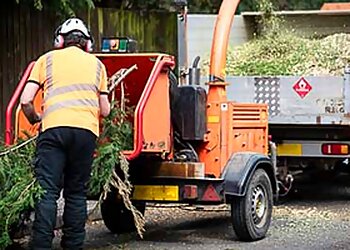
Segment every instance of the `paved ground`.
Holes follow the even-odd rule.
[[[200,250],[223,249],[227,250],[252,249],[350,249],[350,177],[343,177],[332,181],[300,186],[297,193],[274,208],[273,222],[266,238],[258,242],[250,243],[243,243],[236,241],[230,223],[230,214],[226,207],[219,207],[220,211],[213,212],[205,211],[196,211],[192,208],[162,208],[148,207],[146,211],[147,231],[142,241],[134,234],[125,235],[118,237],[109,233],[101,221],[95,222],[87,227],[86,249],[189,249]],[[58,249],[58,239],[54,245]]]

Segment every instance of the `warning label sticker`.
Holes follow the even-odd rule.
[[[312,87],[308,81],[303,77],[301,77],[293,86],[293,88],[295,91],[302,99],[309,94],[312,89]]]

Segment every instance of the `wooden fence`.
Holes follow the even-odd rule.
[[[53,40],[53,34],[60,21],[55,13],[46,11],[37,11],[24,6],[15,4],[14,1],[0,1],[0,130],[0,138],[3,136],[6,106],[20,78],[23,71],[28,63],[52,48]],[[100,47],[100,41],[103,36],[128,36],[138,41],[138,47],[140,51],[145,51],[162,52],[176,55],[177,51],[177,18],[175,13],[149,12],[138,12],[122,11],[114,9],[100,8],[84,12],[78,15],[88,24],[95,39],[95,47],[98,51]]]

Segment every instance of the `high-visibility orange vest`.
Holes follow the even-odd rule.
[[[30,76],[28,81],[39,84],[43,89],[43,103],[42,107],[43,111],[42,126],[43,131],[50,128],[66,126],[87,129],[99,136],[99,114],[100,110],[99,103],[99,94],[107,94],[107,82],[106,69],[102,62],[93,55],[85,52],[76,46],[71,46],[63,49],[51,51],[41,56],[36,62]]]

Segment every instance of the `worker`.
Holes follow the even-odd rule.
[[[21,107],[25,115],[31,124],[41,122],[41,131],[37,140],[36,157],[34,166],[36,179],[45,192],[35,206],[35,215],[31,245],[32,249],[51,249],[56,222],[57,204],[62,187],[65,201],[63,217],[63,223],[61,245],[63,249],[82,249],[85,237],[85,224],[87,217],[87,185],[91,171],[93,156],[96,146],[96,140],[99,133],[99,115],[106,117],[110,111],[110,104],[108,97],[106,69],[102,62],[90,53],[94,39],[81,19],[75,18],[70,18],[57,28],[54,41],[55,49],[41,56],[36,62],[32,70],[21,97]],[[42,115],[37,114],[33,105],[33,100],[39,88],[43,90]]]

